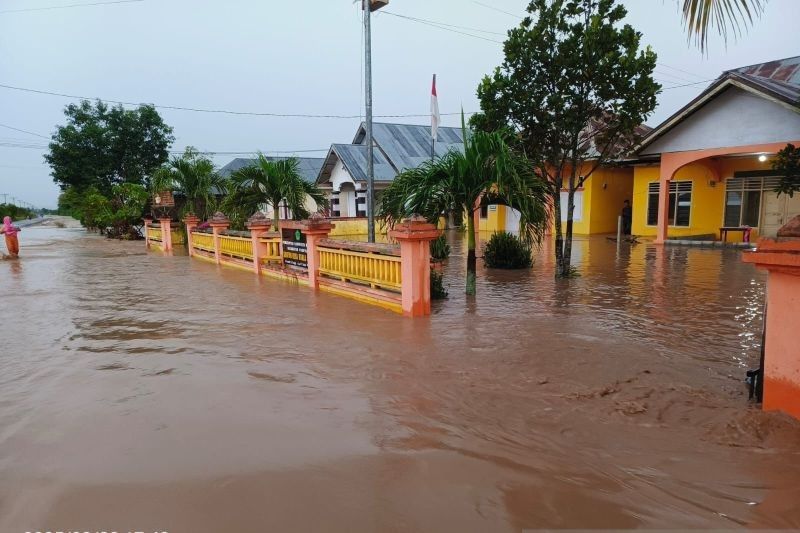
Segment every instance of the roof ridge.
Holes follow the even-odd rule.
[[[723,71],[723,74],[733,71],[741,70],[769,63],[776,62],[780,62],[785,61],[791,59],[800,59],[800,55],[796,55],[794,56],[790,56],[782,58],[769,60],[747,65],[745,65],[729,69]]]

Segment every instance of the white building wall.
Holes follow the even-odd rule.
[[[655,142],[642,151],[642,155],[737,146],[783,142],[800,139],[800,112],[794,112],[777,103],[738,88],[729,88]]]

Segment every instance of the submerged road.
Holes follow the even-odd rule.
[[[800,528],[800,424],[776,413],[764,413],[748,405],[743,376],[758,360],[764,276],[730,251],[633,246],[620,249],[600,238],[576,242],[577,280],[553,281],[550,254],[544,249],[531,272],[479,272],[478,299],[462,296],[464,242],[454,233],[454,255],[445,269],[451,298],[435,304],[431,319],[412,320],[353,301],[175,256],[144,252],[144,243],[109,241],[77,229],[31,228],[21,233],[21,260],[0,262],[0,310],[4,337],[0,346],[0,532],[47,530],[210,532],[313,531],[518,531],[528,528]]]

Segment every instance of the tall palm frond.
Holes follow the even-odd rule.
[[[474,213],[481,205],[504,204],[516,209],[521,213],[520,234],[530,242],[540,242],[547,224],[548,186],[533,170],[533,165],[523,156],[513,151],[500,133],[468,132],[464,129],[464,153],[453,151],[441,158],[400,173],[383,193],[378,215],[390,226],[406,217],[418,214],[433,222],[447,212],[460,212],[466,217],[468,246],[466,293],[475,294],[475,258]]]
[[[208,217],[216,207],[217,197],[225,193],[225,180],[217,174],[211,161],[190,148],[180,157],[172,158],[169,163],[156,171],[153,177],[152,184],[153,193],[167,190],[180,193],[186,198],[184,212],[191,211],[202,218]]]
[[[767,0],[683,0],[683,21],[687,28],[690,38],[693,37],[702,51],[706,51],[709,29],[714,27],[726,41],[730,30],[736,36],[740,35],[743,27],[750,24],[762,13]]]
[[[265,204],[272,208],[274,215],[273,223],[276,230],[280,228],[280,205],[285,205],[296,219],[305,218],[310,215],[306,206],[306,198],[310,197],[320,206],[327,206],[326,194],[314,185],[304,181],[299,172],[299,162],[295,157],[281,160],[271,160],[260,153],[253,165],[240,169],[232,174],[230,180],[232,187],[232,201],[240,201],[255,211],[260,206]]]

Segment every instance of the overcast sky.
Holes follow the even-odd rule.
[[[147,0],[139,2],[18,12],[13,10],[67,5],[102,0],[0,0],[0,84],[65,94],[185,107],[296,114],[361,115],[363,105],[360,9],[350,0],[265,1]],[[501,63],[504,31],[518,23],[528,2],[520,0],[392,0],[387,9],[373,18],[373,55],[375,115],[428,114],[431,74],[437,73],[441,113],[477,110],[475,89],[481,77]],[[678,0],[624,0],[629,10],[628,21],[644,34],[643,42],[654,47],[659,59],[656,77],[666,88],[715,78],[726,69],[800,54],[796,23],[800,14],[799,0],[769,0],[765,15],[738,41],[725,45],[715,37],[706,57],[688,43],[681,25]],[[333,142],[350,142],[360,120],[256,117],[159,110],[167,123],[175,129],[175,150],[191,145],[207,151],[284,151],[325,149]],[[0,191],[38,206],[55,207],[59,191],[42,159],[47,139],[0,127]],[[0,88],[0,123],[49,137],[63,118],[63,108],[71,99]],[[664,90],[649,125],[657,125],[700,92],[705,84]],[[449,31],[394,16],[389,12],[468,28]],[[382,120],[426,124],[428,117]],[[219,156],[214,159],[220,167],[236,156]],[[458,116],[445,116],[444,125],[458,125]]]

